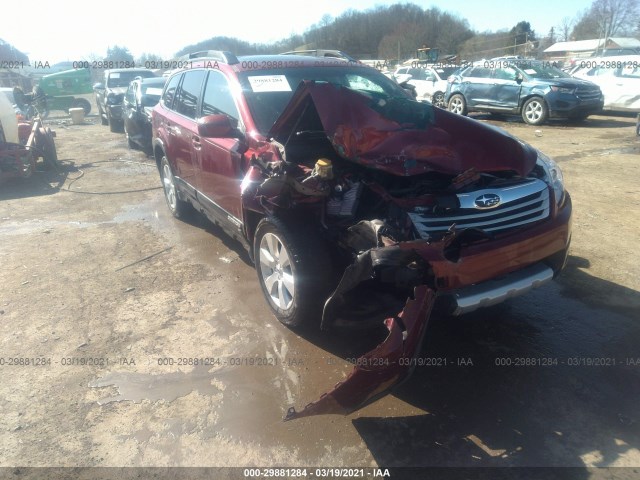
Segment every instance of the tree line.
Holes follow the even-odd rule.
[[[576,14],[574,18],[565,17],[546,34],[538,35],[527,20],[521,21],[511,28],[490,32],[475,32],[466,19],[434,7],[424,9],[416,4],[406,3],[375,7],[364,11],[348,10],[334,18],[327,14],[302,34],[295,34],[270,44],[248,42],[237,38],[218,36],[185,47],[176,52],[176,57],[195,51],[210,50],[227,50],[239,55],[280,53],[296,49],[339,49],[359,59],[403,60],[415,57],[416,49],[423,46],[439,48],[441,56],[449,54],[465,60],[511,55],[539,56],[544,49],[558,41],[578,40],[624,36],[640,37],[640,0],[594,0],[590,7]],[[133,61],[134,57],[126,47],[116,45],[108,47],[106,57],[100,55],[101,59],[120,61]],[[0,41],[0,60],[5,57],[22,58],[23,54],[4,42]],[[154,53],[143,53],[136,61],[142,65],[147,60],[160,60]]]

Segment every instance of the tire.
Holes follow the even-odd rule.
[[[127,130],[126,125],[126,121],[124,124],[124,132],[126,137],[127,143],[129,149],[137,149],[137,144],[131,140],[131,139]]]
[[[448,110],[453,113],[461,115],[467,115],[468,111],[466,101],[462,94],[455,94],[450,97],[448,104]]]
[[[50,136],[46,136],[44,139],[44,144],[42,150],[44,163],[50,167],[55,168],[59,165],[56,147],[53,138]]]
[[[522,108],[522,118],[525,123],[532,125],[539,125],[545,122],[548,116],[548,108],[543,98],[539,97],[532,97],[525,102]]]
[[[91,105],[89,101],[85,99],[80,98],[76,98],[72,103],[72,107],[75,108],[83,108],[85,116],[89,114],[91,110]]]
[[[121,133],[123,130],[123,122],[119,121],[115,121],[110,115],[111,114],[107,113],[108,123],[110,131],[114,133]]]
[[[432,97],[432,103],[433,105],[441,108],[446,109],[446,104],[444,94],[443,92],[436,92]]]
[[[109,123],[108,119],[105,118],[105,114],[102,109],[99,103],[98,104],[98,112],[100,117],[101,123],[101,124],[105,126],[110,124]]]
[[[165,155],[161,158],[160,170],[160,174],[163,186],[163,190],[166,202],[173,216],[177,218],[184,218],[189,210],[190,204],[184,201],[179,198],[174,176],[170,165]]]
[[[280,322],[290,327],[309,326],[319,321],[330,282],[330,263],[326,248],[315,234],[301,220],[292,220],[286,223],[282,218],[268,217],[260,221],[257,227],[253,245],[256,270],[263,294],[272,310]]]

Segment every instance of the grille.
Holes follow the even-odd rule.
[[[457,229],[476,228],[489,232],[497,232],[509,230],[548,218],[550,210],[549,201],[549,191],[546,184],[539,179],[525,184],[501,189],[482,190],[470,193],[458,194],[461,207],[456,210],[438,214],[424,208],[417,208],[408,213],[417,231],[421,238],[429,238],[435,234],[445,231],[455,223]],[[500,196],[501,202],[498,206],[490,209],[480,209],[475,206],[475,199],[485,194],[496,194]]]
[[[575,91],[576,96],[582,100],[596,100],[600,98],[601,92],[599,88],[587,87],[580,87]]]

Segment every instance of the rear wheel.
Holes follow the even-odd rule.
[[[160,170],[161,179],[163,184],[163,189],[166,202],[173,216],[177,218],[184,218],[189,209],[189,203],[184,201],[179,198],[174,176],[170,165],[165,155],[163,156],[161,161]]]
[[[46,137],[45,143],[43,147],[43,157],[45,164],[51,167],[56,167],[59,165],[56,147],[53,138],[49,137]]]
[[[545,101],[540,97],[532,97],[524,103],[522,110],[522,118],[527,124],[534,125],[540,125],[546,121],[548,114],[548,108]]]
[[[454,113],[461,115],[467,115],[468,112],[467,109],[466,101],[463,95],[459,94],[455,94],[449,99],[448,106],[448,110]]]
[[[443,92],[437,92],[433,95],[432,100],[432,104],[435,106],[442,108],[446,108],[446,104],[444,94]]]
[[[85,115],[89,114],[91,110],[91,105],[89,101],[85,99],[80,98],[76,98],[72,103],[72,107],[75,108],[83,108]]]
[[[319,319],[330,281],[330,262],[326,254],[326,250],[319,238],[301,223],[297,225],[292,220],[286,223],[280,218],[270,217],[261,220],[257,227],[254,239],[254,257],[259,280],[263,293],[275,315],[283,324],[293,327],[308,325]]]

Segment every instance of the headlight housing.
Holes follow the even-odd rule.
[[[556,162],[541,152],[537,151],[537,164],[543,168],[545,175],[544,180],[553,188],[556,201],[558,205],[563,201],[565,189],[564,188],[563,175],[560,168]]]
[[[573,94],[575,93],[575,88],[562,87],[558,86],[550,86],[551,90],[554,92],[562,93]]]
[[[107,95],[106,99],[106,103],[110,105],[116,105],[122,103],[123,95],[119,94],[116,94],[112,92]]]

